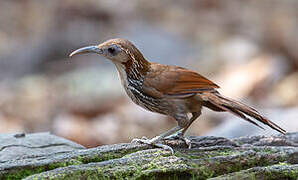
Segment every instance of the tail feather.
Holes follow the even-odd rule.
[[[242,103],[229,98],[225,97],[220,94],[216,92],[214,93],[203,94],[206,96],[202,99],[206,99],[207,102],[210,103],[218,108],[231,113],[255,125],[263,129],[265,129],[256,123],[256,122],[249,118],[247,116],[251,117],[279,132],[285,135],[286,131],[265,117],[260,114],[257,110]]]
[[[242,113],[235,109],[234,109],[227,107],[226,107],[229,111],[241,118],[248,121],[249,122],[255,125],[264,130],[266,130],[264,128],[251,119],[246,116]]]

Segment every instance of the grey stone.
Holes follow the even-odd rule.
[[[33,141],[25,140],[26,136],[18,135],[16,139],[13,135],[5,135],[8,141],[12,141],[6,147],[12,146],[15,144],[20,144],[25,147],[24,152],[15,157],[11,156],[4,161],[0,163],[0,179],[111,179],[205,179],[209,178],[226,179],[245,179],[253,177],[267,179],[272,179],[272,175],[282,179],[298,179],[298,148],[297,144],[298,136],[298,132],[285,135],[269,136],[255,136],[230,139],[219,137],[206,136],[202,137],[191,136],[192,147],[190,150],[183,141],[171,139],[161,142],[169,145],[174,148],[175,153],[173,154],[165,150],[142,144],[128,143],[100,146],[95,148],[85,149],[81,146],[58,137],[44,133],[38,134],[28,135]],[[51,147],[51,143],[47,143],[47,140],[54,141],[53,145],[53,149],[58,148],[50,151],[42,150],[35,155],[29,147]],[[3,153],[1,157],[5,157]]]

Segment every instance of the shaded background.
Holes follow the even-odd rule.
[[[294,0],[239,1],[235,0],[225,1],[210,0],[198,1],[194,0],[184,1],[133,0],[128,2],[117,0],[106,1],[102,0],[1,0],[0,5],[0,133],[32,132],[49,131],[56,135],[65,137],[88,147],[104,144],[130,141],[134,137],[152,137],[174,126],[176,121],[164,116],[148,112],[135,105],[129,100],[121,86],[115,69],[109,61],[96,55],[83,55],[69,59],[68,55],[71,51],[83,46],[97,44],[111,38],[119,37],[131,40],[143,53],[146,58],[155,62],[183,66],[199,72],[221,86],[220,92],[227,96],[238,99],[258,109],[289,132],[298,130],[298,21],[298,2]],[[204,108],[203,115],[190,128],[189,135],[212,135],[230,137],[258,134],[270,135],[275,132],[266,127],[266,132],[226,113],[214,113]]]

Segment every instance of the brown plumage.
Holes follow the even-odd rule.
[[[154,144],[159,140],[164,138],[177,132],[176,136],[182,138],[189,144],[190,142],[183,136],[185,132],[191,124],[201,113],[202,107],[206,107],[216,111],[227,111],[261,128],[254,120],[258,121],[285,135],[286,131],[260,114],[258,111],[244,104],[229,98],[223,96],[216,90],[219,86],[196,72],[175,66],[169,66],[147,61],[141,53],[132,43],[127,40],[121,39],[111,39],[97,46],[90,46],[76,50],[70,56],[77,54],[90,52],[97,53],[112,61],[115,65],[119,73],[121,81],[129,97],[137,104],[148,110],[170,116],[174,118],[178,122],[178,126],[150,140],[137,140],[145,143]],[[193,117],[189,119],[187,113],[192,113]],[[170,148],[163,145],[162,147]]]

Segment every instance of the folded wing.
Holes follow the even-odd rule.
[[[177,98],[181,97],[182,98],[188,97],[201,92],[212,91],[220,87],[214,83],[206,78],[197,73],[196,72],[179,67],[173,66],[164,66],[156,63],[153,67],[153,71],[149,74],[148,74],[144,80],[143,87],[143,91],[147,94],[154,97],[171,96]]]

